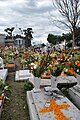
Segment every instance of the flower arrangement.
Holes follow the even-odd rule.
[[[48,59],[48,56],[47,55],[44,55],[40,56],[41,57],[37,60],[36,64],[34,64],[32,72],[35,77],[41,77],[41,76],[46,70],[47,63]]]
[[[59,76],[63,70],[64,66],[64,64],[57,61],[58,60],[52,59],[54,60],[50,63],[52,64],[49,64],[47,68],[50,72],[52,76]]]
[[[55,65],[53,69],[51,69],[51,75],[54,76],[59,76],[61,73],[63,69],[63,64],[59,64],[61,65]]]
[[[50,73],[50,74],[46,76],[50,77],[50,75],[57,76],[61,75],[62,72],[64,72],[64,75],[74,75],[75,77],[75,73],[76,72],[78,74],[80,74],[80,52],[73,52],[72,54],[72,51],[67,51],[69,52],[64,51],[60,52],[61,51],[57,51],[45,53],[40,53],[30,49],[21,49],[23,50],[17,49],[18,51],[17,55],[19,55],[19,57],[23,66],[29,68],[27,69],[31,69],[33,73],[34,76],[39,76],[44,73]],[[2,51],[3,59],[4,57],[4,62],[6,65],[7,66],[6,62],[7,63],[12,63],[12,58],[14,58],[16,54],[15,51],[16,50],[9,49],[11,50],[7,49],[6,51],[6,49]],[[36,61],[36,65],[35,63]],[[73,71],[74,71],[75,71],[74,73]],[[73,54],[75,55],[72,55]]]
[[[35,77],[41,77],[42,73],[43,75],[45,68],[44,70],[44,66],[37,65],[36,64],[33,68],[32,72]]]

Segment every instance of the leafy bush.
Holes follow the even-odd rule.
[[[1,78],[0,81],[0,96],[2,96],[4,94],[5,99],[9,99],[8,100],[10,99],[8,98],[6,93],[9,92],[11,92],[10,86],[6,84],[4,80]]]
[[[34,87],[32,83],[28,81],[26,81],[24,85],[24,89],[27,91],[29,91],[33,89]]]

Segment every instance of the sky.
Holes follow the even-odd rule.
[[[65,31],[58,28],[53,24],[51,16],[52,15],[56,17],[56,16],[60,17],[59,16],[58,10],[55,9],[53,5],[52,0],[0,0],[0,33],[4,33],[4,29],[6,29],[8,27],[17,27],[15,31],[17,32],[17,29],[18,27],[23,29],[32,28],[34,33],[33,34],[33,43],[42,43],[47,41],[47,37],[49,33],[57,35],[60,35]]]

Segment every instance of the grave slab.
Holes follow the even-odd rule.
[[[32,93],[29,91],[27,93],[27,103],[29,103],[28,106],[29,108],[30,120],[39,120],[36,108],[35,109],[35,105],[32,97]]]
[[[57,79],[58,83],[72,83],[77,82],[77,79],[73,76],[58,76]]]
[[[69,106],[70,107],[66,108],[60,110],[59,107],[58,108],[62,115],[65,116],[66,120],[68,120],[68,118],[71,120],[80,120],[80,112],[78,108],[74,106],[74,104],[69,101],[65,96],[59,93],[60,92],[59,89],[55,88],[54,90],[53,88],[53,94],[51,93],[47,94],[46,95],[44,91],[34,93],[33,91],[28,91],[27,94],[27,98],[29,109],[30,116],[33,116],[33,117],[29,117],[32,119],[30,120],[34,120],[34,118],[33,113],[35,113],[36,118],[35,120],[57,120],[57,118],[60,120],[62,119],[58,118],[59,116],[56,115],[58,114],[55,114],[54,104],[58,105],[57,106],[65,105],[63,104],[68,104]],[[52,111],[49,111],[50,106],[51,106],[52,103],[51,102],[52,100],[56,102],[52,105],[53,107],[54,105],[53,110],[50,109]],[[47,110],[47,112],[41,113],[40,110],[44,108],[48,109]],[[56,91],[58,92],[55,92]],[[31,107],[32,106],[34,107]]]
[[[16,71],[15,77],[15,81],[27,80],[27,79],[31,78],[32,74],[28,71],[30,70],[18,70],[20,71]]]

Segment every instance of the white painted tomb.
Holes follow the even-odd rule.
[[[80,109],[80,85],[77,84],[77,85],[73,87],[68,90],[70,97],[76,106]]]
[[[20,71],[16,71],[15,80],[16,81],[27,80],[27,79],[31,78],[32,74],[28,71],[30,70],[18,70]]]
[[[47,92],[46,92],[43,90],[39,91],[39,92],[29,91],[27,93],[27,100],[29,109],[30,119],[31,120],[58,120],[56,119],[61,120],[65,115],[65,117],[66,119],[64,120],[80,120],[80,112],[78,108],[74,106],[74,104],[65,97],[57,88],[53,89],[53,91],[51,91],[51,87],[49,91],[49,88]],[[70,106],[67,108],[66,108],[59,109],[59,107],[56,106],[57,109],[55,109],[55,108],[54,104],[56,103],[59,106],[66,104]],[[62,115],[62,118],[60,119],[60,118],[56,113],[55,115],[55,110],[57,110],[58,108],[59,110],[59,111]],[[52,107],[53,105],[52,109],[53,108],[49,113],[49,107],[50,109],[52,99],[54,101],[56,102],[54,103],[52,103],[53,104]],[[43,108],[46,108],[48,111],[44,112],[46,113],[42,113],[39,111]]]

